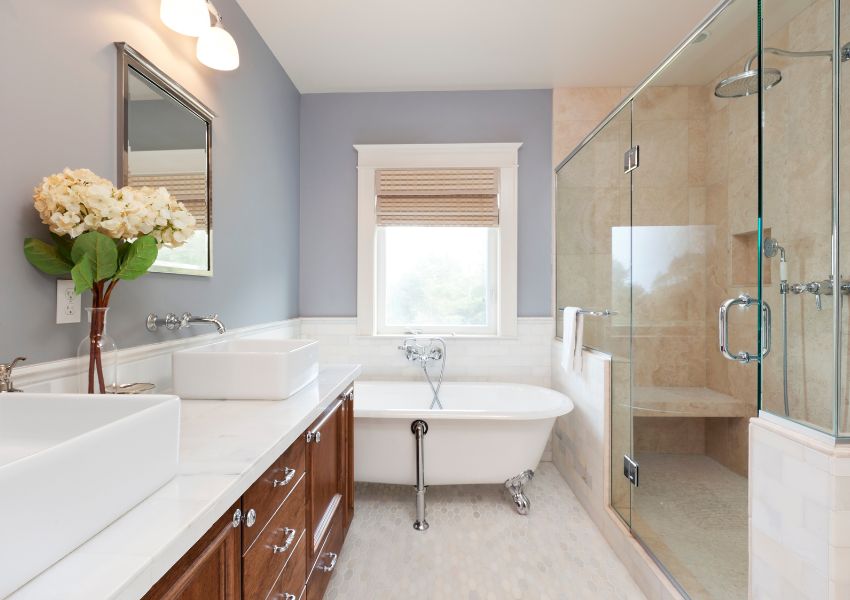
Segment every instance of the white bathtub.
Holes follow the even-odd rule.
[[[571,412],[573,404],[567,396],[553,390],[536,386],[504,383],[444,383],[440,391],[440,398],[444,409],[429,410],[433,395],[428,385],[424,382],[355,382],[355,481],[414,485],[416,478],[415,439],[410,426],[415,420],[424,420],[429,426],[423,441],[426,485],[500,483],[538,466],[556,417]]]

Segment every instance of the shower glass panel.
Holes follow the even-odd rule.
[[[756,2],[737,1],[730,5],[639,92],[632,101],[633,143],[640,147],[640,166],[632,174],[632,457],[640,466],[640,483],[632,491],[632,530],[689,597],[721,600],[746,598],[748,577],[748,420],[758,412],[758,365],[726,360],[718,350],[718,309],[725,300],[746,294],[758,301],[758,193],[757,94],[734,100],[715,96],[715,89],[755,50]],[[746,309],[733,309],[729,315],[729,348],[758,353],[757,306]],[[719,92],[730,90],[730,81]]]
[[[729,348],[758,356],[759,316],[758,112],[757,77],[736,77],[755,50],[757,2],[741,0],[724,3],[698,32],[640,86],[563,164],[558,172],[557,239],[557,304],[614,310],[617,314],[608,319],[586,318],[585,345],[612,355],[610,415],[610,503],[688,598],[746,599],[748,574],[747,509],[748,419],[758,413],[758,361],[746,364],[725,358],[718,349],[718,308],[730,298],[753,297],[752,305],[729,314]],[[637,146],[640,164],[633,170],[624,169],[624,153]],[[626,458],[638,464],[638,486],[623,475]]]
[[[847,215],[850,208],[850,185],[850,129],[843,124],[850,123],[850,101],[846,93],[841,93],[839,104],[839,119],[838,144],[840,161],[838,166],[839,184],[838,207],[840,211],[840,248],[838,264],[842,282],[850,277],[847,266],[850,262],[850,220]],[[838,379],[840,393],[837,410],[837,436],[850,440],[850,378],[850,305],[850,297],[840,294],[843,303],[840,313],[841,322],[839,348],[839,373],[835,374]],[[850,90],[850,62],[845,61],[850,54],[850,6],[842,4],[840,12],[840,33],[838,43],[841,60],[840,75],[838,80],[839,90]]]
[[[560,169],[557,178],[556,300],[559,307],[574,306],[601,312],[610,311],[609,316],[584,316],[584,346],[611,355],[611,451],[616,460],[612,461],[611,484],[612,505],[626,522],[630,521],[630,484],[622,475],[622,456],[631,454],[630,355],[630,199],[631,176],[623,170],[623,151],[631,146],[631,111],[626,107],[609,122]],[[563,337],[562,311],[557,311],[557,336]]]
[[[764,92],[762,213],[765,243],[763,250],[763,299],[773,307],[773,350],[762,362],[762,409],[835,434],[834,384],[835,380],[834,302],[842,303],[842,294],[834,295],[831,290],[832,260],[833,188],[832,166],[833,152],[833,4],[832,0],[767,0],[763,1],[764,39],[763,73],[776,83]],[[845,309],[841,321],[846,326],[847,321]],[[846,348],[840,349],[846,365]]]

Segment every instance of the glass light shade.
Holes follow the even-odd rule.
[[[211,68],[224,71],[235,70],[239,65],[239,55],[237,46],[234,39],[226,30],[219,26],[209,28],[201,34],[197,41],[196,56],[201,63]]]
[[[181,34],[194,37],[200,36],[204,31],[210,27],[210,17],[206,0],[161,0],[160,9],[160,17],[163,23],[171,29]]]

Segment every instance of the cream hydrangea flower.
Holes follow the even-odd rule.
[[[177,201],[164,187],[116,188],[111,182],[98,176],[88,169],[73,170],[66,168],[63,172],[45,177],[40,186],[35,188],[33,198],[35,207],[44,223],[57,235],[67,235],[74,238],[87,231],[97,231],[114,239],[132,240],[142,235],[152,235],[160,246],[177,247],[185,243],[195,230],[196,220],[181,202]]]

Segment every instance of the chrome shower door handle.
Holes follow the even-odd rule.
[[[762,338],[761,357],[763,358],[770,354],[772,342],[772,316],[770,306],[766,301],[762,300],[761,315]]]
[[[719,348],[722,355],[727,359],[745,364],[758,359],[758,354],[752,354],[745,351],[741,351],[736,354],[731,353],[728,347],[728,342],[729,338],[728,331],[728,314],[730,309],[734,306],[738,306],[745,309],[755,304],[758,304],[758,300],[745,293],[737,297],[729,299],[722,303],[719,310],[718,317]],[[765,314],[763,310],[762,317],[764,323]]]

